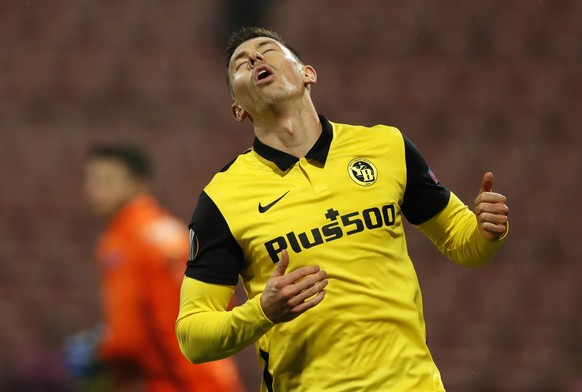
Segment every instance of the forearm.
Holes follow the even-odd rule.
[[[439,249],[443,254],[456,263],[468,267],[476,267],[484,264],[492,259],[498,249],[504,241],[506,233],[498,241],[489,241],[483,238],[480,233],[477,224],[477,220],[474,213],[456,197],[452,192],[450,198],[448,205],[438,214],[427,222],[417,226],[419,230],[427,236]]]
[[[260,296],[255,297],[244,304],[229,311],[225,310],[234,291],[232,287],[205,283],[191,278],[185,277],[182,285],[180,307],[180,311],[176,325],[176,331],[180,347],[184,355],[192,362],[199,363],[221,359],[232,355],[253,343],[268,331],[274,325],[263,313],[260,303]]]

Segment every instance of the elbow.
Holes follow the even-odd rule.
[[[199,349],[200,346],[195,342],[195,338],[188,330],[189,328],[187,327],[188,323],[186,319],[178,319],[176,323],[176,336],[178,341],[179,347],[183,355],[191,362],[197,364],[203,363],[205,362],[202,350]]]
[[[201,364],[217,360],[222,359],[222,357],[213,356],[209,354],[203,350],[198,350],[194,349],[190,346],[180,344],[180,348],[183,354],[191,363],[196,364]]]
[[[190,362],[196,364],[200,364],[208,361],[204,359],[204,357],[202,353],[197,350],[194,349],[193,350],[191,346],[186,344],[180,343],[179,345],[182,353]]]
[[[181,345],[180,346],[181,350],[183,354],[191,363],[196,364],[201,364],[206,362],[210,362],[211,360],[204,356],[202,353],[195,350],[192,350],[185,348]]]
[[[191,363],[196,364],[202,364],[206,362],[209,362],[209,360],[205,360],[202,356],[190,355],[185,355],[187,354],[183,351],[182,351],[186,357]]]
[[[191,362],[195,364],[201,364],[207,362],[223,359],[214,355],[212,350],[208,346],[209,340],[201,336],[190,328],[190,324],[191,320],[185,319],[178,319],[176,323],[176,334],[180,350],[185,357]]]

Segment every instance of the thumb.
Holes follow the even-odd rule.
[[[288,253],[286,249],[283,249],[280,260],[277,264],[275,269],[272,274],[273,277],[279,277],[284,275],[289,263],[289,257]]]
[[[493,183],[494,177],[492,172],[486,172],[483,177],[480,190],[479,193],[487,192],[491,192],[492,190]]]

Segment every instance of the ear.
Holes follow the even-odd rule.
[[[240,122],[244,121],[248,116],[248,113],[243,109],[236,103],[236,102],[232,104],[231,109],[233,115],[236,120]]]
[[[304,65],[303,68],[303,74],[304,84],[307,86],[312,84],[316,84],[317,80],[317,74],[315,70],[312,66],[308,65]]]

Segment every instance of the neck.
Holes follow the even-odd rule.
[[[305,156],[318,139],[322,130],[318,115],[311,100],[309,100],[298,105],[287,105],[284,107],[277,107],[265,112],[262,116],[253,118],[253,124],[256,137],[264,144],[300,158]]]

